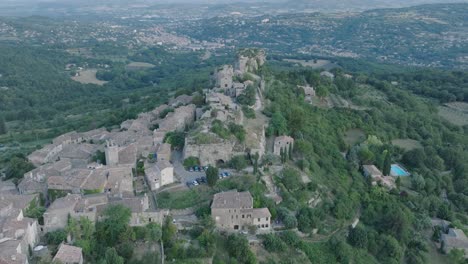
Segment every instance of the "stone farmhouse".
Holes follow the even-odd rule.
[[[250,192],[245,192],[229,191],[215,194],[213,200],[211,207],[211,214],[215,222],[217,228],[228,231],[245,230],[252,226],[256,227],[258,231],[263,232],[271,230],[271,214],[267,208],[253,208],[253,199]]]
[[[365,177],[370,177],[372,182],[372,185],[375,186],[379,184],[380,184],[390,189],[395,187],[395,179],[389,176],[384,176],[382,172],[374,165],[363,165],[363,173]]]
[[[274,146],[273,153],[276,155],[280,156],[282,150],[288,152],[290,147],[291,148],[292,148],[294,144],[294,140],[292,137],[286,136],[278,136],[280,137],[276,137],[274,141]]]
[[[57,262],[65,264],[82,264],[83,262],[83,258],[82,249],[79,247],[72,246],[68,245],[62,243],[59,247],[58,251],[53,259],[53,262]]]
[[[464,255],[466,260],[468,257],[468,239],[463,230],[454,228],[449,228],[448,233],[446,234],[442,234],[441,239],[441,243],[442,251],[447,254],[453,249],[460,249],[464,251]]]

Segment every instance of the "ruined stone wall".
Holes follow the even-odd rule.
[[[204,144],[197,144],[186,142],[183,153],[184,155],[184,159],[193,156],[198,157],[202,166],[211,165],[215,165],[219,161],[228,162],[234,155],[233,151],[234,143],[232,142],[226,141],[222,143]]]

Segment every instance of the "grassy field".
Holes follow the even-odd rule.
[[[88,69],[79,72],[79,76],[72,77],[73,80],[84,84],[94,84],[102,86],[103,85],[108,82],[99,80],[96,77],[97,70],[95,69]]]
[[[446,104],[444,106],[440,106],[438,107],[439,113],[438,111],[439,116],[440,116],[453,124],[461,126],[468,125],[468,103],[460,102],[454,102]]]
[[[406,151],[408,151],[419,148],[423,148],[423,147],[419,141],[410,139],[396,139],[391,141],[393,145],[397,146],[405,150]]]
[[[209,201],[212,197],[209,187],[205,186],[198,186],[198,187],[191,189],[175,192],[164,192],[157,194],[156,198],[157,200],[157,204],[159,208],[176,209],[184,209],[192,207],[206,201]]]
[[[344,139],[345,143],[351,146],[356,144],[366,139],[366,135],[361,129],[357,128],[354,128],[349,130],[345,133]]]

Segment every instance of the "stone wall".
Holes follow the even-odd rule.
[[[212,165],[216,165],[218,161],[226,162],[230,160],[234,156],[233,152],[233,148],[235,144],[232,142],[226,141],[221,143],[205,144],[196,144],[189,142],[186,139],[186,142],[183,153],[184,155],[184,159],[192,156],[194,157],[198,157],[202,166]]]

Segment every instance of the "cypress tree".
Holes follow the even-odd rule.
[[[391,156],[389,151],[386,151],[386,153],[383,166],[383,174],[387,176],[390,174],[391,166]]]
[[[292,160],[293,160],[293,154],[292,156],[293,150],[293,146],[291,145],[293,144],[289,145],[289,159]]]
[[[7,129],[5,119],[2,117],[0,117],[0,135],[6,134],[7,133]]]

